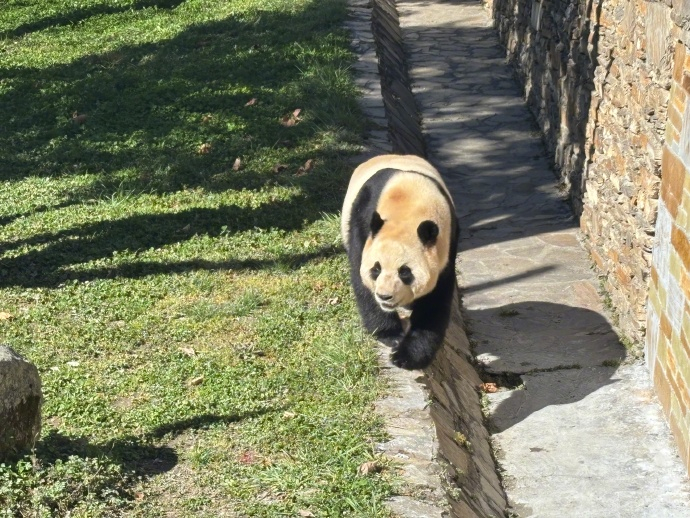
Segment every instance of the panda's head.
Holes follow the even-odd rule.
[[[429,220],[420,221],[410,225],[410,222],[385,222],[378,212],[374,212],[371,222],[371,233],[364,247],[360,269],[360,273],[363,283],[372,293],[379,306],[385,311],[394,311],[398,308],[407,307],[415,300],[431,292],[436,285],[440,271],[444,266],[443,254],[448,252],[439,250],[439,227],[436,222]]]

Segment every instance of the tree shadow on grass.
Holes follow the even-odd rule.
[[[0,31],[0,39],[18,38],[26,34],[51,28],[69,25],[75,25],[88,19],[95,16],[100,16],[150,8],[167,9],[172,9],[183,3],[186,0],[140,0],[130,3],[116,6],[105,4],[99,4],[86,8],[81,8],[51,16],[45,17],[33,22],[24,23],[13,29],[4,31]]]
[[[273,163],[252,164],[251,159],[259,152],[294,149],[309,142],[326,124],[336,127],[344,120],[357,124],[360,117],[354,92],[330,75],[349,65],[348,53],[323,50],[325,40],[332,38],[338,18],[329,2],[315,2],[296,14],[260,12],[191,26],[173,38],[154,43],[125,46],[108,52],[84,56],[70,63],[41,68],[11,66],[0,69],[8,86],[0,96],[0,156],[4,164],[0,179],[18,180],[27,176],[60,177],[85,173],[101,175],[99,189],[105,193],[125,189],[140,192],[170,192],[200,185],[211,190],[256,188],[264,184]],[[304,121],[288,129],[280,123],[281,117],[297,108],[302,108]],[[245,157],[246,174],[235,174],[231,169],[235,157]],[[87,122],[81,126],[70,119],[73,112],[88,114]],[[295,165],[313,157],[298,151],[294,155]],[[200,144],[211,143],[211,153],[198,153]],[[80,195],[83,199],[94,195],[89,187]],[[255,105],[245,106],[252,96],[256,99]],[[327,20],[333,20],[332,27],[323,28]]]
[[[125,264],[107,268],[95,268],[72,273],[69,278],[81,282],[89,281],[106,278],[141,278],[147,276],[161,274],[180,274],[192,271],[224,271],[248,269],[253,270],[263,269],[285,271],[296,270],[309,263],[332,257],[343,253],[343,248],[339,246],[329,246],[312,253],[280,255],[274,259],[254,259],[221,261],[195,260],[171,262],[172,263],[145,261]]]
[[[96,260],[111,258],[120,251],[143,252],[187,240],[200,235],[218,238],[221,234],[247,231],[256,227],[289,230],[300,228],[305,219],[314,219],[315,214],[304,210],[304,200],[299,200],[272,204],[269,208],[247,209],[234,206],[226,206],[214,209],[196,208],[173,214],[147,214],[83,225],[53,233],[46,233],[10,243],[0,243],[0,247],[6,251],[26,246],[44,246],[10,258],[0,259],[0,286],[55,287],[66,280],[75,279],[86,280],[101,277],[138,277],[154,273],[166,273],[186,271],[198,267],[209,269],[228,269],[269,267],[276,264],[294,267],[316,259],[329,257],[338,252],[336,247],[325,247],[311,254],[282,254],[277,259],[255,260],[229,260],[220,262],[197,260],[166,263],[134,263],[71,272],[65,268]]]
[[[90,441],[84,437],[73,437],[64,435],[57,431],[51,431],[38,442],[34,453],[38,461],[44,466],[53,464],[58,460],[64,461],[73,456],[84,458],[102,458],[111,463],[121,466],[124,472],[139,477],[150,477],[169,471],[178,464],[178,456],[176,450],[169,445],[159,445],[160,440],[167,437],[172,438],[190,430],[201,430],[220,425],[236,423],[246,419],[256,417],[272,410],[267,409],[239,415],[204,414],[162,425],[143,436],[130,435],[100,443]]]
[[[338,211],[346,182],[342,165],[335,173],[332,168],[343,150],[314,140],[325,131],[361,124],[355,93],[328,75],[347,66],[350,58],[344,51],[322,52],[325,41],[343,36],[335,32],[340,16],[328,2],[317,2],[296,13],[254,13],[191,26],[169,40],[130,46],[44,68],[13,66],[1,70],[10,86],[0,94],[0,117],[7,122],[0,129],[0,179],[15,183],[30,176],[61,178],[87,174],[97,178],[88,185],[73,188],[51,206],[44,205],[2,217],[1,223],[10,224],[19,218],[75,205],[105,201],[118,193],[162,194],[199,187],[208,192],[259,190],[267,185],[290,186],[300,190],[293,198],[251,207],[228,205],[162,214],[142,214],[81,225],[0,243],[0,251],[6,254],[24,247],[30,250],[0,260],[0,286],[55,287],[66,279],[105,276],[139,276],[148,271],[181,271],[192,267],[196,261],[92,268],[81,273],[66,270],[79,264],[110,257],[121,251],[139,252],[187,241],[196,236],[210,236],[262,229],[298,230],[328,212]],[[280,117],[298,107],[303,108],[303,121],[292,127],[281,126]],[[219,263],[202,263],[214,267],[270,265],[275,261],[229,260]],[[301,178],[291,174],[308,159],[315,159],[316,169]],[[71,112],[88,113],[88,121],[81,126],[70,121]],[[289,169],[277,175],[272,169],[279,158]],[[211,153],[198,153],[200,143],[211,143]],[[311,258],[283,256],[291,265]],[[231,168],[236,157],[243,157],[240,172]],[[258,102],[245,107],[252,95]],[[136,2],[140,8],[156,2]],[[340,141],[350,137],[337,133]]]
[[[6,459],[3,471],[4,476],[10,469],[9,480],[22,481],[13,487],[13,495],[8,500],[1,498],[6,510],[16,516],[49,512],[51,516],[68,516],[72,510],[81,509],[96,504],[99,509],[105,504],[107,516],[116,516],[107,512],[120,512],[133,501],[139,499],[136,491],[143,481],[172,470],[179,463],[174,438],[190,430],[200,430],[232,424],[276,410],[272,407],[251,412],[233,415],[203,414],[162,425],[143,435],[129,435],[102,442],[94,442],[85,437],[67,436],[55,430],[48,432],[36,445],[30,457]],[[26,463],[30,459],[34,469],[27,468]]]

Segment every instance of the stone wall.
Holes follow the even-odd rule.
[[[619,328],[633,342],[642,343],[646,321],[645,307],[660,176],[660,167],[670,83],[672,42],[670,8],[664,4],[634,0],[492,0],[491,7],[500,36],[525,86],[526,97],[540,124],[549,150],[553,153],[554,164],[568,192],[586,238],[586,244],[602,276],[603,284],[620,319]]]
[[[579,217],[585,240],[619,320],[620,331],[635,344],[645,343],[646,361],[686,466],[690,467],[690,234],[690,101],[690,50],[690,1],[598,0],[483,0],[492,11],[498,32],[524,85],[527,102],[537,117],[556,169]]]

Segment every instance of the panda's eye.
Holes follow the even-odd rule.
[[[379,262],[376,262],[374,266],[370,269],[370,274],[373,280],[377,279],[381,272],[381,266]]]
[[[400,279],[405,285],[409,285],[413,282],[414,278],[411,269],[407,266],[403,266],[399,268],[398,273]]]

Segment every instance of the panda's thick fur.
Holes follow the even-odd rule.
[[[349,257],[351,281],[364,327],[380,341],[392,348],[391,360],[394,365],[407,369],[425,368],[431,362],[441,345],[449,321],[456,282],[454,268],[457,249],[457,220],[452,199],[438,171],[424,159],[409,155],[383,155],[371,159],[357,167],[350,180],[342,211],[342,238]],[[409,329],[404,328],[401,316],[409,317]]]

